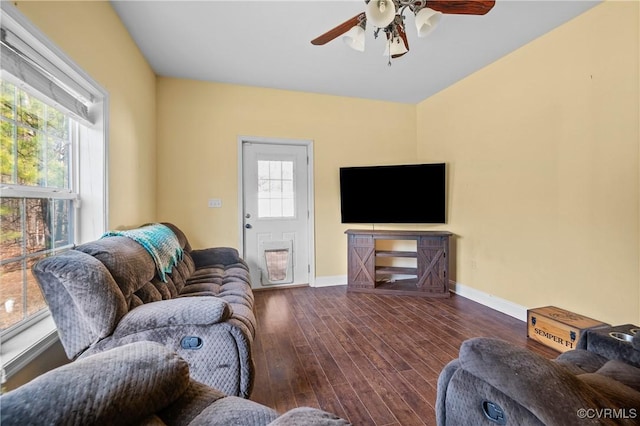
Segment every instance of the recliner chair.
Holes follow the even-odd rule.
[[[549,360],[528,350],[498,339],[486,338],[473,338],[462,343],[458,357],[443,368],[438,380],[436,406],[436,417],[438,426],[453,425],[561,425],[610,424],[637,425],[640,419],[640,334],[636,335],[631,342],[605,341],[607,333],[613,330],[629,328],[634,326],[621,326],[612,329],[588,330],[577,345],[581,348],[563,353],[553,360]]]

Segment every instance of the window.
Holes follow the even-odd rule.
[[[36,28],[11,4],[1,1],[0,62],[0,336],[4,342],[0,350],[4,372],[9,377],[44,348],[53,341],[50,337],[55,330],[42,324],[51,324],[49,312],[31,269],[38,260],[68,249],[74,245],[97,238],[107,229],[106,151],[107,93]]]
[[[261,218],[291,218],[295,216],[294,201],[293,161],[272,161],[258,160],[258,216]]]
[[[32,265],[43,257],[67,248],[73,243],[73,231],[75,226],[73,218],[74,205],[77,194],[72,187],[71,158],[73,152],[72,135],[77,134],[78,123],[66,114],[0,77],[0,183],[4,186],[0,202],[0,275],[1,305],[0,330],[7,330],[45,309],[46,305],[31,272]],[[10,190],[11,196],[5,196]]]

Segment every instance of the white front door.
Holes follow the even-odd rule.
[[[242,141],[243,219],[243,255],[250,268],[253,288],[260,288],[276,286],[309,284],[311,251],[310,237],[309,184],[308,148],[306,144],[285,144]]]

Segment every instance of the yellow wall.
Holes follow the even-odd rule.
[[[449,221],[447,228],[456,234],[456,280],[465,285],[527,307],[555,305],[614,324],[640,323],[639,227],[639,80],[639,6],[637,2],[606,2],[425,101],[417,106],[418,157],[425,161],[445,161],[449,163]]]
[[[21,1],[16,3],[19,10],[94,79],[109,92],[109,228],[138,225],[156,219],[156,125],[155,75],[109,3],[104,1]]]
[[[606,2],[416,106],[166,78],[156,78],[108,2],[18,2],[17,7],[110,93],[109,160],[110,228],[129,226],[153,220],[172,220],[186,231],[195,247],[238,244],[237,136],[244,135],[278,138],[313,139],[315,151],[316,272],[318,276],[346,275],[346,241],[339,218],[338,170],[339,166],[446,160],[449,167],[449,224],[439,227],[456,233],[454,279],[465,285],[527,307],[555,304],[611,323],[640,322],[640,199],[638,2]],[[222,198],[222,209],[207,209],[207,198]]]
[[[195,246],[238,245],[237,178],[237,136],[242,135],[315,140],[316,272],[319,277],[346,274],[345,226],[339,223],[338,170],[339,166],[425,161],[449,162],[449,223],[442,227],[457,233],[455,277],[458,282],[527,307],[552,303],[614,323],[640,321],[639,187],[638,110],[638,2],[606,2],[417,106],[166,78],[156,78],[108,2],[18,2],[18,8],[110,93],[109,161],[110,228],[129,226],[152,220],[170,220],[184,228]],[[223,209],[207,209],[207,198],[222,198]],[[385,116],[388,120],[370,120],[372,116]]]
[[[195,247],[226,245],[237,247],[239,242],[238,214],[238,136],[251,136],[314,140],[316,271],[318,276],[346,275],[346,237],[343,233],[347,226],[340,224],[340,210],[338,170],[340,166],[405,162],[415,161],[415,106],[402,104],[251,87],[158,77],[157,92],[158,112],[158,220],[173,222],[184,230]],[[208,198],[222,198],[223,208],[209,209],[206,202]],[[385,117],[381,121],[370,117]],[[163,198],[163,192],[171,195]]]

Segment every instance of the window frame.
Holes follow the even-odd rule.
[[[79,244],[97,238],[108,229],[108,145],[109,93],[59,48],[9,2],[0,2],[1,25],[3,29],[7,29],[25,43],[21,49],[30,59],[46,72],[53,81],[77,94],[81,99],[90,96],[92,102],[89,106],[90,123],[82,119],[78,120],[81,124],[71,139],[73,146],[70,161],[70,191],[57,189],[59,198],[70,198],[74,200],[74,228],[72,244]],[[2,380],[9,378],[36,357],[60,339],[48,309],[44,309],[0,333],[0,354],[2,366]],[[50,198],[50,189],[16,187],[17,185],[0,184],[3,197],[32,198]],[[57,107],[56,102],[44,102]]]

